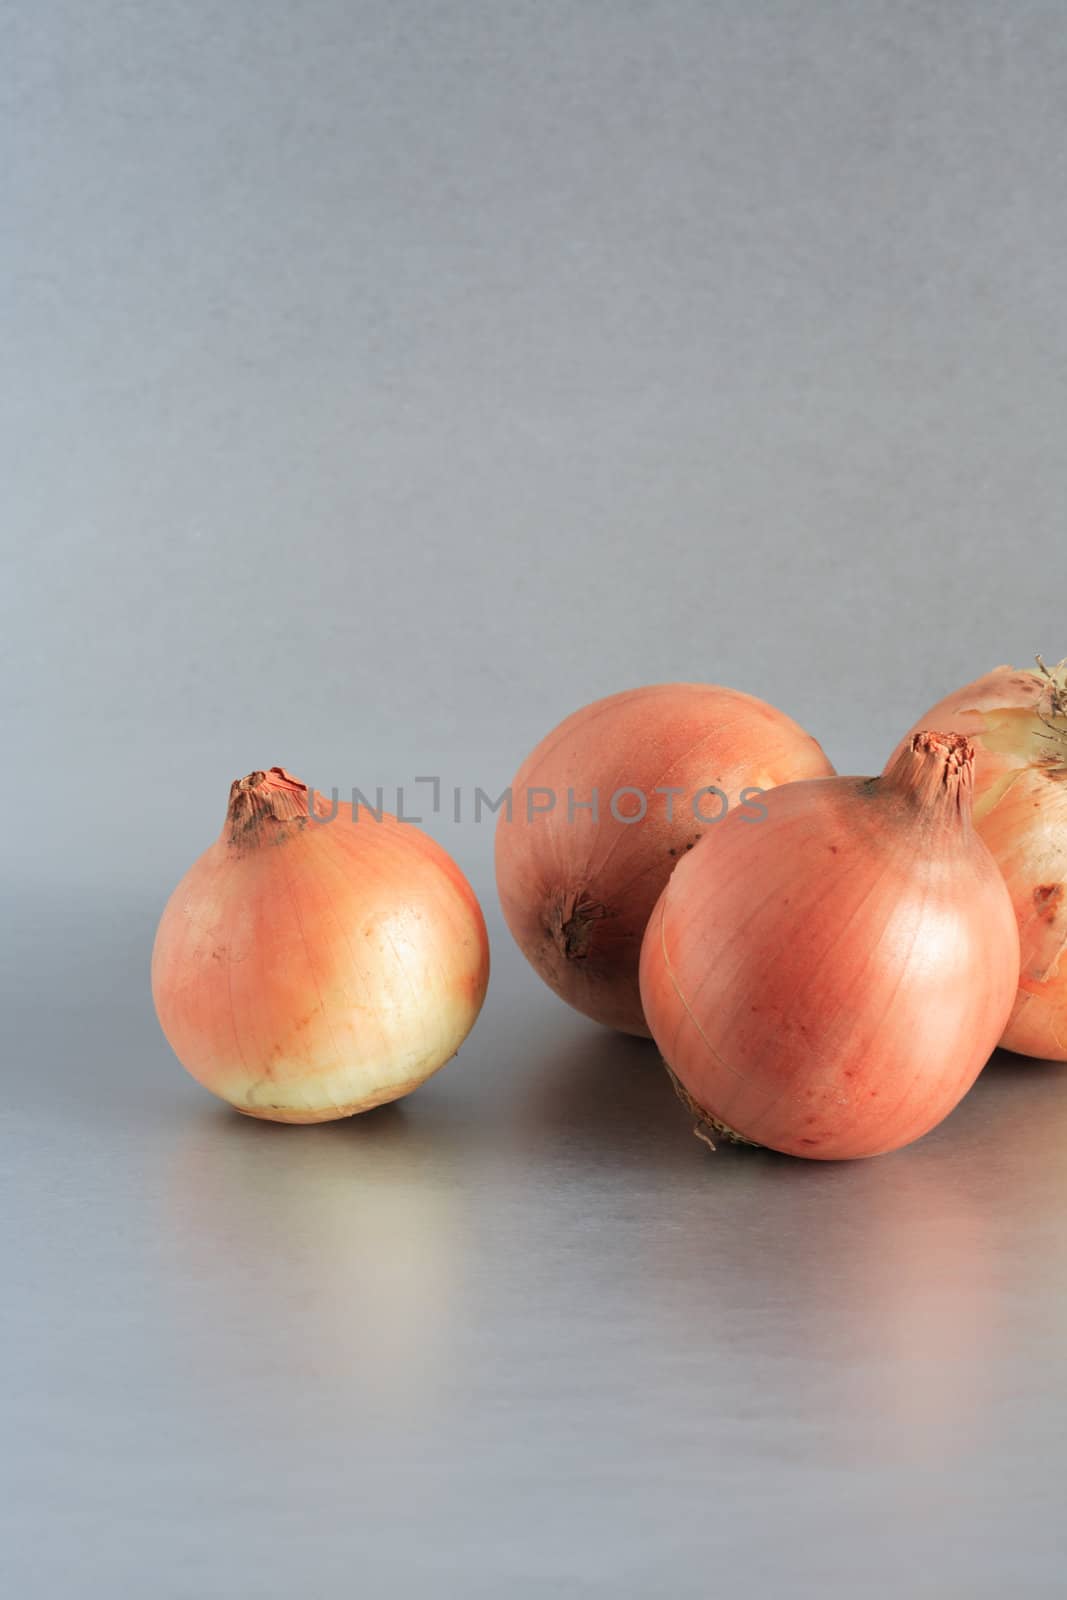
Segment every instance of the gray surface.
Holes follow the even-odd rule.
[[[217,829],[229,779],[277,760],[320,785],[391,785],[424,773],[499,789],[535,739],[579,703],[628,684],[678,677],[725,681],[771,698],[810,727],[842,769],[872,770],[924,705],[998,661],[1064,653],[1066,38],[1059,4],[452,3],[0,4],[3,360],[0,373],[8,774],[17,802],[5,833],[4,1384],[0,1574],[11,1595],[209,1597],[714,1593],[1062,1593],[1065,1353],[1065,1069],[997,1062],[951,1121],[910,1152],[853,1167],[818,1167],[699,1146],[644,1048],[571,1018],[525,970],[494,913],[489,829],[432,820],[487,902],[496,964],[486,1012],[462,1057],[402,1108],[323,1130],[245,1124],[187,1082],[156,1031],[147,994],[147,948],[166,893]]]

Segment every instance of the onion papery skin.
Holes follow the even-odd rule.
[[[234,783],[224,831],[178,884],[160,920],[152,958],[152,992],[162,1029],[183,1066],[204,1086],[248,1116],[304,1124],[348,1116],[408,1095],[455,1053],[477,1019],[488,984],[489,954],[484,918],[472,888],[448,853],[412,825],[342,804],[329,822],[309,818],[307,787],[278,767]],[[330,815],[320,798],[316,816]]]
[[[969,821],[972,751],[965,738],[920,732],[878,779],[834,778],[785,785],[766,796],[767,820],[748,825],[740,815],[726,819],[719,837],[698,847],[679,865],[652,915],[642,948],[641,991],[653,1037],[689,1103],[720,1129],[783,1153],[823,1160],[873,1156],[904,1146],[940,1123],[968,1090],[996,1044],[1013,1001],[1018,969],[1018,936],[1004,880]]]
[[[974,819],[976,827],[1004,874],[1018,922],[1021,948],[1020,980],[1015,1004],[1001,1042],[1005,1048],[1028,1056],[1067,1061],[1067,717],[1067,667],[1062,663],[1050,673],[1001,666],[941,701],[923,720],[923,725],[943,727],[966,734],[976,746]]]
[[[769,789],[787,781],[830,774],[834,770],[815,739],[789,717],[755,697],[717,685],[671,683],[626,691],[589,704],[562,722],[532,751],[512,782],[512,818],[500,813],[495,840],[496,876],[501,906],[512,936],[541,978],[569,1005],[604,1025],[647,1038],[638,980],[641,939],[653,907],[677,862],[707,833],[715,834],[726,822],[698,820],[692,801],[704,787],[715,785],[736,809],[743,789]],[[611,813],[610,800],[622,787],[641,790],[649,806],[642,821],[620,821]],[[557,796],[555,809],[528,819],[527,792],[547,789]],[[620,815],[635,815],[641,802],[634,796],[617,801]],[[710,818],[723,806],[712,796],[699,804]],[[599,816],[578,807],[598,791]],[[662,785],[684,791],[671,802],[654,791]],[[567,798],[572,790],[576,804],[571,821]]]

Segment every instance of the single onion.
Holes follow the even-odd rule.
[[[744,790],[766,790],[790,780],[828,775],[834,771],[817,742],[792,720],[761,700],[724,687],[674,683],[627,691],[597,701],[566,719],[535,748],[513,780],[511,814],[502,811],[496,831],[496,876],[502,908],[512,935],[539,975],[564,1000],[598,1022],[647,1037],[638,984],[640,943],[649,915],[678,859],[745,799]]]
[[[1000,1036],[1014,997],[1020,948],[1010,899],[996,864],[970,823],[974,749],[959,735],[921,732],[892,759],[880,779],[841,777],[789,784],[766,795],[767,820],[751,824],[738,812],[676,869],[649,923],[641,957],[641,991],[651,1031],[688,1105],[721,1132],[789,1154],[824,1159],[870,1156],[895,1149],[921,1136],[947,1115],[974,1081]]]
[[[415,1089],[455,1053],[477,1019],[488,983],[489,955],[484,920],[473,890],[449,855],[426,835],[386,814],[339,804],[333,817],[320,797],[310,816],[307,786],[277,766],[234,782],[223,832],[182,879],[163,912],[152,957],[152,988],[161,1027],[180,1061],[197,1080],[246,1114],[278,1121],[306,1123],[344,1117],[396,1099]]]
[[[1050,671],[1039,660],[1037,672],[1001,666],[940,702],[922,722],[967,734],[976,746],[974,823],[1002,870],[1018,920],[1021,948],[1021,971],[1016,1002],[1001,1043],[1010,1050],[1037,1057],[1067,1060],[1067,809],[1067,661]]]

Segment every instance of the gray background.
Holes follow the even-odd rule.
[[[875,770],[904,727],[939,695],[1001,661],[1065,653],[1067,18],[1059,1],[956,4],[632,0],[142,3],[132,0],[0,4],[3,361],[0,370],[9,825],[5,830],[5,1340],[0,1565],[10,1595],[205,1597],[618,1594],[1060,1594],[1067,1363],[1065,1069],[998,1058],[950,1122],[909,1152],[845,1168],[702,1149],[645,1047],[598,1031],[543,991],[506,939],[492,888],[490,827],[430,822],[470,873],[489,915],[496,968],[486,1011],[462,1057],[404,1106],[325,1129],[245,1124],[186,1079],[156,1029],[146,986],[151,931],[172,884],[217,831],[231,778],[277,761],[322,786],[391,785],[424,773],[501,788],[534,741],[580,703],[627,685],[673,678],[720,680],[771,698],[813,730],[842,770]]]

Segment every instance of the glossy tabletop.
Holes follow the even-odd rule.
[[[1067,1068],[998,1057],[948,1123],[904,1153],[856,1164],[811,1164],[696,1140],[650,1045],[605,1032],[564,1009],[531,975],[493,922],[496,973],[484,1016],[461,1056],[406,1102],[344,1123],[297,1129],[244,1120],[187,1080],[154,1027],[130,934],[131,1000],[93,999],[93,928],[72,907],[65,969],[77,1008],[22,992],[46,1044],[5,1109],[5,1467],[0,1564],[7,1594],[281,1599],[296,1595],[702,1595],[738,1586],[762,1595],[1062,1593],[1067,1370]]]

